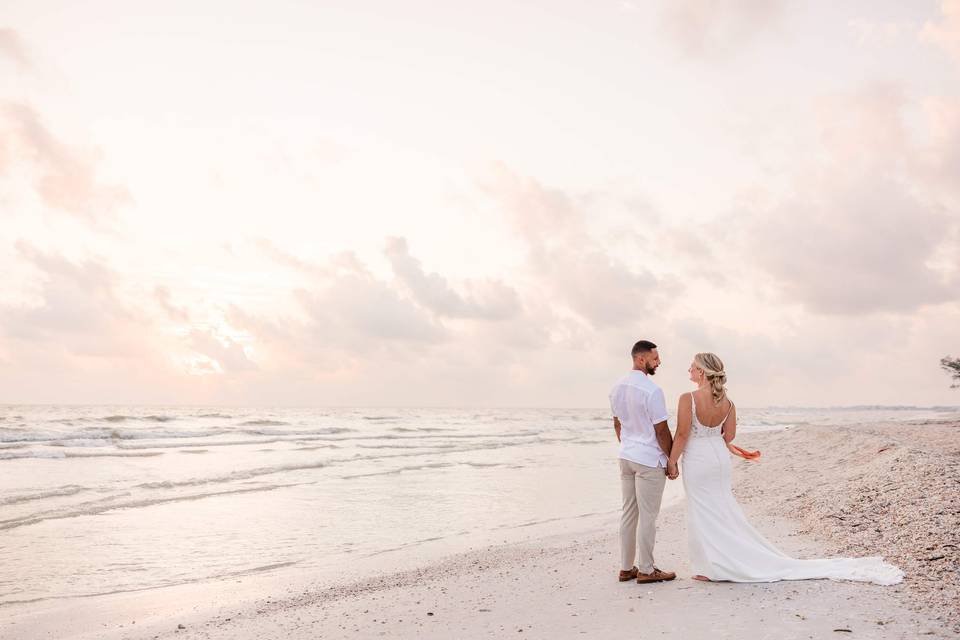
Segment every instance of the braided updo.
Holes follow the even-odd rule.
[[[724,365],[720,358],[712,353],[706,352],[696,354],[694,359],[695,363],[703,372],[710,385],[714,403],[719,404],[726,396],[726,374],[724,370]]]

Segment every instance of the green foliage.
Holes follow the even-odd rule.
[[[960,387],[960,358],[952,358],[948,356],[941,359],[941,368],[950,374],[952,379],[954,382],[951,386],[951,388],[956,388]]]

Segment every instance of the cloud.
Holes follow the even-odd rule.
[[[907,22],[885,21],[877,21],[859,18],[848,21],[848,26],[855,32],[858,44],[863,46],[876,45],[886,46],[898,43],[908,35],[912,36],[916,31],[916,27]]]
[[[554,347],[564,350],[568,345],[583,350],[583,322],[556,315],[556,307],[537,296],[520,300],[520,292],[489,279],[455,284],[441,274],[426,272],[403,238],[387,238],[385,250],[394,278],[375,275],[351,252],[340,254],[317,264],[290,260],[286,252],[276,247],[270,253],[278,263],[297,269],[311,284],[291,291],[299,313],[283,312],[270,316],[259,310],[231,306],[227,315],[228,324],[251,337],[265,385],[270,378],[290,381],[289,389],[319,388],[328,402],[345,403],[366,402],[363,390],[376,385],[376,402],[455,402],[476,403],[493,391],[520,402],[519,393],[551,369],[539,362]]]
[[[312,275],[328,276],[330,272],[329,269],[323,266],[301,259],[294,255],[279,248],[271,241],[265,238],[258,238],[256,242],[257,247],[272,260],[278,264]]]
[[[256,379],[273,396],[301,402],[304,397],[335,404],[394,403],[488,404],[492,402],[545,402],[545,395],[531,396],[532,386],[543,376],[567,377],[565,389],[576,384],[570,375],[556,372],[550,349],[585,348],[585,341],[574,336],[585,329],[582,321],[556,315],[556,307],[538,296],[520,298],[520,292],[488,278],[455,283],[441,274],[427,272],[403,238],[387,238],[385,252],[393,276],[375,275],[353,252],[342,253],[323,261],[306,262],[275,246],[268,253],[278,264],[295,269],[309,284],[290,290],[296,308],[281,304],[282,311],[270,314],[261,309],[231,305],[225,318],[231,327],[250,336],[260,370]]]
[[[385,281],[372,274],[353,252],[343,252],[320,265],[288,260],[284,251],[274,248],[273,257],[288,266],[299,267],[304,275],[309,276],[311,286],[292,288],[289,293],[298,312],[272,316],[231,305],[226,318],[230,325],[249,334],[265,355],[258,361],[265,369],[286,371],[285,375],[328,375],[352,371],[368,358],[384,361],[407,361],[422,357],[424,352],[446,341],[450,334],[430,313]]]
[[[5,57],[13,61],[19,67],[23,70],[29,69],[32,65],[26,48],[21,38],[16,30],[5,28],[0,28],[0,58]]]
[[[920,32],[921,40],[940,48],[960,63],[960,0],[942,0],[940,4],[942,16],[942,20],[938,22],[926,22]]]
[[[24,103],[7,101],[0,103],[0,139],[7,139],[8,148],[5,153],[6,169],[14,160],[28,167],[33,175],[34,188],[43,202],[51,208],[63,211],[91,224],[100,224],[112,218],[119,207],[132,202],[132,197],[125,187],[101,183],[96,174],[94,161],[81,152],[66,145],[51,132],[34,109]]]
[[[949,343],[960,315],[960,307],[933,308],[929,307],[910,315],[876,314],[868,316],[830,316],[801,313],[786,315],[775,331],[759,331],[745,324],[726,326],[699,317],[681,318],[672,325],[673,332],[661,348],[668,366],[661,381],[666,389],[683,389],[687,384],[684,369],[696,351],[713,351],[724,360],[732,396],[739,406],[803,405],[814,406],[873,404],[895,404],[883,398],[902,398],[904,374],[909,375],[914,389],[935,395],[944,385],[937,367],[943,345]],[[890,369],[892,363],[899,363],[900,375],[878,376],[876,372]]]
[[[879,85],[824,101],[819,108],[821,143],[824,152],[817,165],[795,173],[790,195],[765,209],[748,210],[749,220],[743,227],[740,249],[779,284],[783,300],[801,303],[816,313],[853,315],[877,312],[908,313],[922,306],[960,300],[960,274],[937,264],[937,256],[960,255],[955,244],[960,219],[929,187],[928,176],[922,169],[921,154],[904,125],[905,96],[895,87]]]
[[[215,367],[215,371],[229,373],[257,370],[258,366],[247,354],[243,344],[230,338],[216,335],[213,331],[207,330],[193,329],[190,334],[187,341],[191,349],[209,358]]]
[[[960,99],[953,97],[930,97],[922,100],[922,110],[929,128],[930,144],[920,151],[917,161],[920,169],[930,181],[930,186],[938,188],[948,197],[960,197]]]
[[[172,304],[171,299],[171,291],[165,286],[159,285],[154,288],[153,294],[156,301],[171,319],[186,323],[190,321],[189,314],[185,308],[178,307]]]
[[[176,384],[178,378],[186,378],[206,367],[206,373],[228,374],[256,370],[258,365],[248,354],[242,336],[214,316],[209,323],[190,323],[190,315],[184,307],[173,305],[171,292],[164,286],[153,287],[152,297],[164,312],[162,316],[154,313],[147,296],[141,300],[137,291],[131,291],[123,276],[101,259],[71,260],[53,251],[44,251],[23,240],[15,243],[18,259],[38,273],[39,278],[28,299],[22,304],[0,306],[0,337],[9,351],[5,358],[19,370],[55,369],[65,380],[91,372],[90,386],[115,384],[135,370],[148,369],[167,377],[166,383]],[[179,326],[171,327],[169,320],[174,320]],[[103,363],[114,363],[113,371]]]
[[[485,186],[485,191],[498,203],[513,227],[527,244],[529,252],[529,267],[537,285],[553,296],[553,300],[595,327],[612,327],[636,322],[654,310],[658,299],[676,293],[675,284],[657,277],[644,266],[644,255],[639,251],[629,263],[619,257],[610,255],[603,245],[592,237],[586,214],[572,196],[562,191],[546,188],[534,179],[520,176],[499,165],[494,170],[493,180]]]
[[[814,101],[814,113],[819,131],[819,140],[825,153],[821,158],[823,164],[840,171],[863,168],[889,173],[903,170],[905,158],[910,152],[910,138],[904,122],[904,112],[910,100],[900,85],[880,82],[865,85],[853,91],[819,98]]]
[[[779,0],[666,0],[660,18],[667,32],[684,53],[692,57],[708,57],[728,54],[740,47],[774,24],[782,12],[783,2]]]
[[[75,355],[121,357],[131,357],[142,352],[137,334],[142,328],[142,319],[129,311],[116,294],[118,275],[101,262],[94,260],[73,262],[55,253],[42,252],[26,241],[17,241],[16,246],[19,255],[41,273],[41,281],[36,296],[37,304],[0,308],[0,330],[9,338],[20,341],[41,343],[45,348],[63,351]]]
[[[472,318],[490,320],[501,320],[516,315],[520,309],[519,299],[515,290],[498,281],[492,280],[476,283],[467,283],[472,295],[465,296],[453,289],[445,278],[437,273],[425,273],[419,260],[411,255],[405,238],[392,237],[387,240],[385,253],[397,278],[410,292],[419,304],[439,315],[457,318]]]
[[[327,286],[317,291],[301,289],[296,292],[296,296],[310,320],[309,330],[320,340],[336,346],[348,347],[356,353],[367,353],[381,348],[386,344],[431,344],[445,339],[446,331],[415,305],[402,297],[391,287],[366,272],[343,273]]]
[[[231,308],[231,321],[286,351],[301,349],[312,360],[338,367],[337,359],[347,360],[373,352],[389,352],[391,357],[406,358],[414,351],[443,344],[466,331],[483,333],[486,329],[443,326],[442,321],[475,321],[481,323],[507,323],[516,330],[523,321],[523,310],[518,293],[498,280],[489,279],[467,280],[457,288],[443,275],[424,271],[421,261],[413,256],[405,238],[391,237],[386,240],[384,252],[395,278],[392,282],[374,275],[353,252],[342,252],[323,262],[310,262],[299,258],[265,240],[258,241],[257,246],[276,263],[294,269],[311,283],[292,290],[291,294],[303,316],[299,321],[289,317],[271,320],[236,307]],[[514,336],[522,343],[534,343],[526,332],[520,331]]]
[[[857,179],[847,180],[828,177],[809,185],[810,197],[800,196],[787,200],[769,214],[758,216],[753,227],[752,249],[760,265],[780,282],[784,299],[803,303],[818,313],[859,314],[879,311],[908,312],[926,304],[956,300],[960,291],[956,282],[944,282],[941,274],[927,265],[950,228],[950,218],[935,206],[922,203],[895,181],[868,174]]]

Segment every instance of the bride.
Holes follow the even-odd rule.
[[[698,353],[690,367],[690,380],[699,386],[694,392],[682,394],[679,401],[677,434],[668,460],[667,475],[675,479],[679,473],[678,462],[682,454],[683,483],[686,494],[688,539],[690,563],[695,579],[709,581],[760,582],[824,578],[870,582],[883,585],[898,584],[904,576],[900,569],[884,562],[881,557],[800,560],[786,555],[772,545],[750,525],[732,494],[730,453],[727,448],[736,436],[737,409],[725,393],[726,375],[722,361],[712,353]]]

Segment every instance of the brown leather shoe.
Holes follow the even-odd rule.
[[[650,574],[638,573],[636,579],[637,583],[648,583],[670,581],[676,579],[676,574],[673,572],[665,572],[655,567]]]
[[[632,580],[636,578],[638,574],[638,569],[635,565],[632,569],[626,571],[622,570],[619,573],[619,581],[624,582]]]

